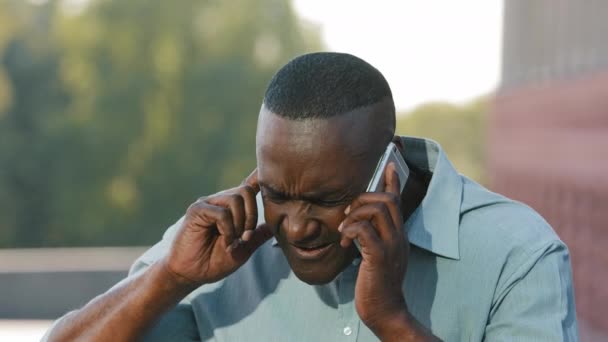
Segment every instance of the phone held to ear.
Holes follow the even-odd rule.
[[[374,173],[370,181],[366,191],[369,192],[379,192],[384,190],[385,169],[390,164],[388,163],[393,162],[399,178],[400,188],[400,193],[402,192],[409,176],[409,169],[400,152],[395,144],[391,141],[388,145],[385,151],[381,157],[377,165]],[[360,244],[356,238],[354,242],[357,248],[361,250]]]

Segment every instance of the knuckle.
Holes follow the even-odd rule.
[[[243,203],[243,199],[239,193],[233,193],[229,195],[228,196],[228,201],[233,205],[239,205]]]
[[[251,186],[247,184],[243,184],[239,189],[239,191],[242,196],[246,196],[255,197],[255,192],[252,186]]]
[[[210,197],[208,196],[202,196],[204,197],[199,197],[193,204],[201,205],[202,204],[207,203],[207,201],[208,201]]]
[[[365,226],[366,225],[362,222],[357,222],[353,224],[352,225],[352,231],[354,235],[364,234]]]
[[[197,211],[198,205],[198,204],[199,203],[195,202],[191,204],[190,204],[187,209],[186,212],[188,214],[192,214],[192,213]]]
[[[206,203],[205,201],[207,197],[201,197],[196,200],[196,201],[189,205],[186,212],[191,214],[200,211]]]
[[[381,202],[376,202],[372,204],[372,205],[374,212],[378,212],[383,214],[388,212],[387,208],[385,203]]]
[[[398,203],[400,197],[395,194],[390,192],[385,192],[380,194],[381,197],[383,202],[390,203]]]
[[[349,229],[345,229],[343,232],[348,238],[352,239],[356,238],[359,232],[359,227],[355,226],[350,226]]]
[[[246,224],[249,228],[257,223],[257,215],[253,214],[247,214],[245,220],[246,220]]]
[[[352,207],[350,208],[355,208],[361,205],[362,201],[363,200],[365,199],[368,194],[369,193],[363,193],[353,199],[350,205]]]
[[[369,221],[366,221],[361,223],[361,229],[362,233],[367,235],[371,235],[374,229],[372,225]]]
[[[232,216],[229,210],[225,208],[220,208],[219,210],[219,214],[218,216],[219,220],[223,221],[227,221],[231,220]]]
[[[228,190],[223,190],[214,194],[215,195],[209,196],[212,198],[220,198],[230,193],[232,189],[226,189]]]

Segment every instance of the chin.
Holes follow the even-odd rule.
[[[348,249],[343,249],[338,243],[322,257],[315,259],[305,259],[298,255],[289,244],[278,242],[294,274],[302,281],[311,285],[322,285],[332,282],[353,260],[356,254],[356,250],[354,246]]]
[[[295,275],[302,281],[310,285],[322,285],[327,284],[333,281],[342,270],[338,270],[334,272],[329,272],[325,271],[324,274],[313,273],[305,272],[298,272],[296,269],[292,268]]]
[[[323,285],[332,282],[350,263],[349,258],[345,256],[345,258],[340,258],[329,261],[323,261],[312,263],[303,263],[296,260],[291,260],[288,257],[288,262],[295,275],[302,281],[310,285]]]

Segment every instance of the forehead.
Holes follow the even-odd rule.
[[[372,115],[356,112],[328,118],[293,120],[276,115],[263,107],[260,113],[256,142],[256,149],[258,164],[258,173],[263,181],[279,182],[286,186],[296,183],[303,187],[307,184],[341,186],[346,182],[362,181],[373,169],[381,152],[384,148],[384,138],[379,137],[376,127],[378,123],[371,120]]]
[[[356,157],[367,153],[374,144],[370,130],[369,114],[356,116],[355,112],[329,118],[319,118],[300,120],[294,120],[282,117],[271,112],[262,107],[260,114],[256,139],[258,158],[262,152],[265,156],[273,157],[275,152],[286,153],[308,159],[323,159],[336,157],[338,154]]]

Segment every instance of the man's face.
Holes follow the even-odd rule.
[[[291,120],[274,114],[262,107],[258,124],[257,141],[257,154],[258,176],[264,204],[266,222],[273,227],[275,236],[295,274],[302,280],[310,284],[323,284],[331,281],[351,262],[357,253],[356,247],[342,248],[339,243],[341,236],[337,228],[345,216],[344,211],[353,199],[365,190],[381,154],[386,146],[386,136],[392,137],[392,127],[372,115],[375,110],[384,110],[384,105],[376,105],[326,119]]]

